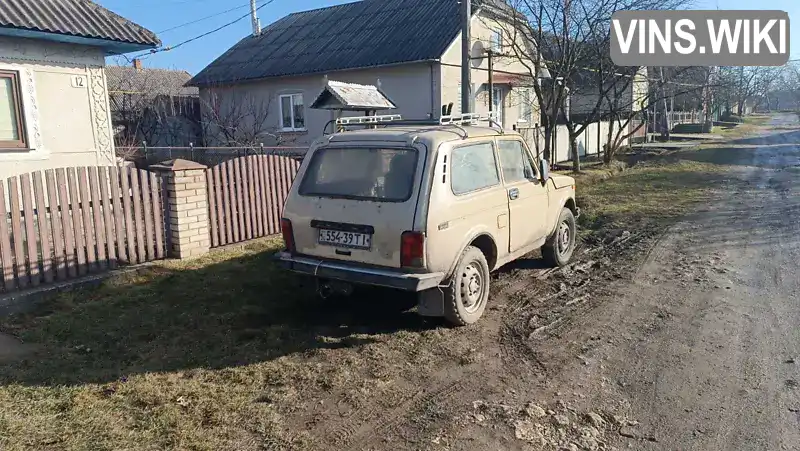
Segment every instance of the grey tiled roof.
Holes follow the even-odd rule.
[[[187,71],[159,69],[139,69],[129,66],[107,66],[105,70],[107,78],[108,90],[110,94],[119,93],[125,93],[149,95],[168,95],[195,96],[199,95],[199,88],[184,86],[192,77]]]
[[[57,34],[135,44],[154,47],[162,45],[160,41],[154,33],[128,20],[89,0],[0,0],[0,27]]]
[[[362,110],[382,110],[395,109],[396,105],[376,86],[348,83],[330,80],[323,91],[312,104],[311,108],[329,109]]]
[[[275,77],[321,73],[333,71],[439,59],[460,31],[459,6],[458,0],[364,0],[358,2],[291,14],[264,28],[260,36],[247,36],[218,58],[193,78],[191,84],[199,86]],[[481,0],[473,0],[473,9],[480,5]]]

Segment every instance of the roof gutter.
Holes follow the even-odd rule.
[[[440,62],[440,58],[434,58],[430,59],[426,59],[369,66],[347,68],[332,70],[273,76],[245,79],[232,80],[215,83],[199,83],[194,80],[198,77],[196,75],[183,86],[189,86],[201,88],[210,88],[231,86],[244,83],[252,83],[269,80],[277,80],[296,77],[307,77],[324,74],[333,73],[391,67],[415,64]]]
[[[119,41],[107,39],[77,36],[55,33],[24,29],[18,28],[0,27],[0,36],[4,36],[42,40],[61,43],[83,45],[102,48],[107,55],[122,54],[132,52],[144,51],[155,48],[161,43],[154,43],[150,44]]]

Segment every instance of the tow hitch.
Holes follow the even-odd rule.
[[[324,281],[317,280],[317,291],[319,296],[323,299],[327,299],[333,296],[342,296],[346,297],[351,295],[353,291],[353,285],[349,283],[335,280],[322,280]]]

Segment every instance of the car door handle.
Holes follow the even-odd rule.
[[[512,200],[516,200],[519,196],[519,189],[517,188],[512,188],[508,190],[509,199]]]

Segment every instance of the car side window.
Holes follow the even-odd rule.
[[[498,149],[503,177],[506,183],[511,183],[524,180],[532,180],[538,178],[532,162],[530,156],[520,141],[514,140],[498,140]]]
[[[500,180],[498,172],[492,142],[488,142],[456,147],[451,151],[451,188],[454,194],[459,195],[468,193],[499,184]]]

